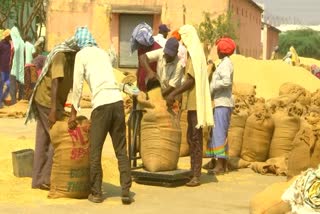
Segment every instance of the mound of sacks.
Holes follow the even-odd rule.
[[[230,127],[228,132],[229,154],[230,158],[229,163],[229,169],[235,169],[249,167],[255,171],[262,174],[271,173],[278,175],[286,175],[290,178],[300,173],[310,167],[316,167],[320,162],[320,140],[318,140],[320,123],[319,106],[320,108],[320,90],[311,93],[299,85],[290,83],[285,83],[280,88],[278,97],[267,100],[256,98],[255,91],[256,86],[234,84],[234,93],[236,104],[232,114]]]

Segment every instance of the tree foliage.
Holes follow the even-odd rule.
[[[35,39],[37,37],[36,30],[33,25],[35,21],[40,24],[45,23],[46,15],[44,0],[1,0],[0,9],[0,28],[7,28],[12,27],[5,24],[10,20],[14,20],[14,25],[18,27],[20,31],[22,37],[25,37],[27,35],[32,34]]]
[[[197,28],[200,40],[204,43],[204,45],[208,47],[209,51],[209,53],[211,49],[217,39],[227,36],[233,39],[237,39],[236,34],[236,29],[237,25],[232,19],[232,13],[233,12],[229,11],[227,13],[219,15],[216,19],[212,19],[209,13],[208,12],[204,12],[204,21],[201,22]]]
[[[319,31],[315,31],[311,29],[305,29],[301,30],[289,31],[280,34],[279,43],[279,51],[281,55],[285,55],[288,51],[291,45],[292,46],[296,49],[296,50],[299,56],[317,58],[315,59],[320,59],[320,33]]]

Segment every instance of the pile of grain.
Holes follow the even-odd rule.
[[[300,85],[309,91],[312,92],[316,91],[319,87],[319,80],[308,71],[304,68],[291,66],[279,60],[274,61],[260,60],[256,60],[252,58],[247,58],[243,56],[239,55],[233,55],[231,59],[234,65],[234,82],[243,83],[247,83],[257,86],[256,92],[257,97],[262,97],[266,99],[278,96],[278,91],[281,85],[287,82],[294,83]]]
[[[6,106],[0,109],[0,118],[21,118],[25,117],[28,105],[28,101],[26,100],[22,100],[11,106]]]

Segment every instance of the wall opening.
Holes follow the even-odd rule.
[[[119,67],[128,68],[134,68],[138,67],[138,63],[137,52],[134,52],[131,56],[130,51],[130,41],[131,35],[134,29],[138,24],[142,22],[146,22],[148,24],[153,28],[153,23],[154,15],[146,14],[120,14],[119,17]]]

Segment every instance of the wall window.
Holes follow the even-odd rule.
[[[119,51],[119,67],[123,67],[134,68],[138,66],[138,61],[137,52],[134,52],[131,56],[130,51],[130,39],[134,28],[140,23],[144,21],[152,27],[153,27],[153,20],[154,16],[152,15],[148,15],[128,14],[120,14],[119,19]]]

